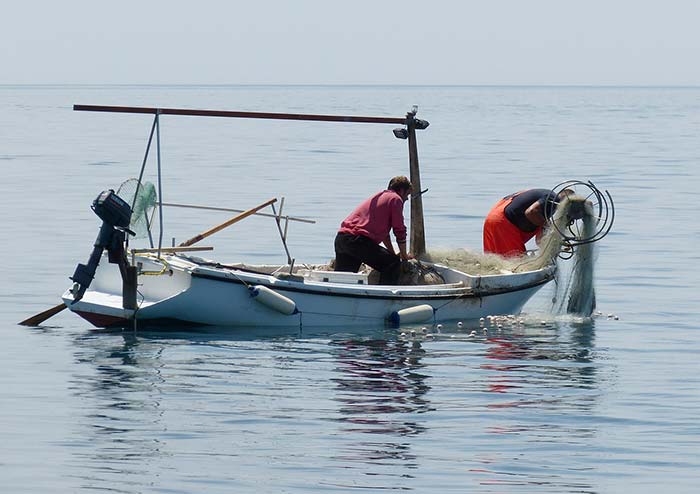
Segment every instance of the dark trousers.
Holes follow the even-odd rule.
[[[369,238],[359,235],[354,235],[343,233],[338,233],[335,239],[335,271],[357,272],[363,262],[381,273],[379,283],[383,285],[394,285],[398,283],[400,273],[401,261],[400,257],[391,253],[385,248],[377,244]]]

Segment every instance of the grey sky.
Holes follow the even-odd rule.
[[[239,1],[123,0],[116,2],[78,0],[74,1],[5,0],[0,18],[0,84],[101,83],[126,84],[580,84],[609,85],[700,85],[700,27],[700,1],[694,0],[442,0],[355,0]]]

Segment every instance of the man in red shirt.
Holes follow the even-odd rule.
[[[406,249],[406,228],[403,217],[403,205],[408,198],[412,189],[409,179],[404,176],[398,176],[391,179],[386,190],[377,193],[360,204],[342,223],[335,240],[335,271],[344,271],[357,272],[363,262],[380,272],[380,285],[392,285],[398,283],[401,261],[411,258]],[[395,252],[389,234],[393,230],[399,250],[399,256]],[[385,248],[378,244],[383,243]]]

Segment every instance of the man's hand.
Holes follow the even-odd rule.
[[[399,248],[399,253],[400,257],[402,260],[406,260],[413,259],[414,257],[411,253],[407,252],[406,245],[406,243],[400,243],[398,244]]]

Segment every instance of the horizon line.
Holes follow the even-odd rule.
[[[143,87],[147,88],[168,87],[180,88],[201,87],[223,88],[232,87],[360,87],[369,87],[426,88],[430,87],[499,88],[641,88],[667,88],[700,89],[700,84],[504,84],[500,83],[488,84],[442,84],[368,83],[0,83],[0,87],[126,87]]]

